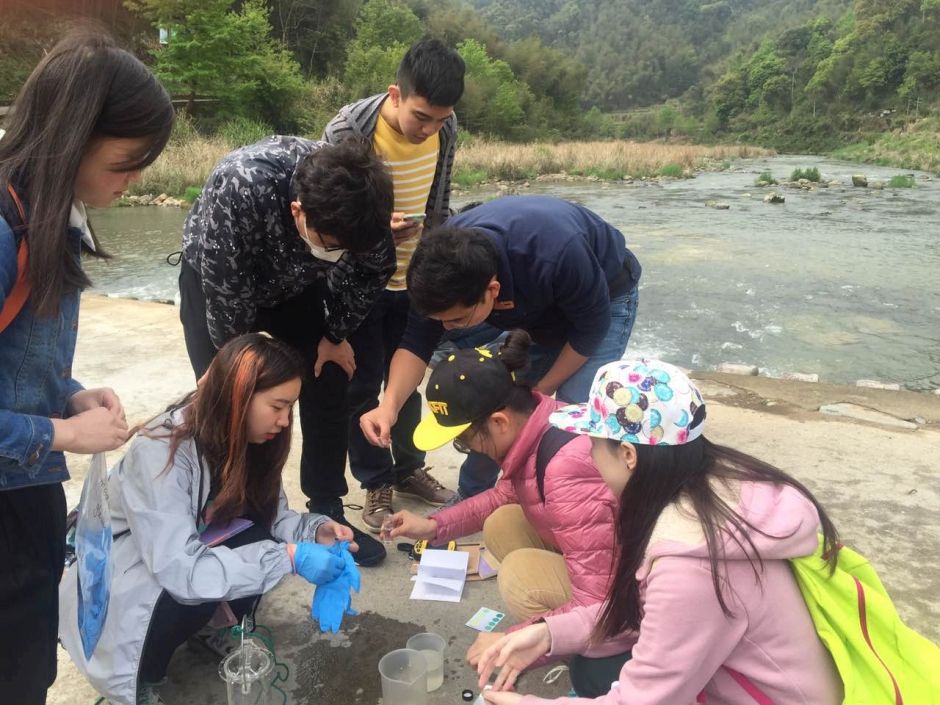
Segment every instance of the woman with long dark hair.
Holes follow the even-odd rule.
[[[547,700],[508,692],[521,671],[541,656],[587,655],[572,660],[572,681],[579,696],[605,703],[631,705],[755,705],[835,705],[842,702],[842,683],[828,652],[819,639],[788,560],[815,553],[821,533],[823,552],[835,566],[838,533],[826,513],[806,487],[782,471],[744,453],[713,444],[702,435],[706,410],[700,392],[682,371],[662,361],[614,362],[598,370],[588,403],[565,408],[552,416],[553,425],[591,437],[593,459],[611,490],[622,499],[616,526],[620,549],[612,585],[605,604],[556,616],[505,637],[488,649],[479,662],[482,685],[497,667],[502,669],[484,699],[496,705],[534,705]]]
[[[65,499],[61,483],[69,478],[63,452],[88,453],[114,449],[126,441],[127,429],[121,402],[111,389],[85,389],[70,375],[77,332],[80,291],[90,283],[79,261],[82,252],[104,256],[87,222],[86,206],[108,207],[164,149],[173,124],[173,110],[167,92],[143,64],[104,35],[89,29],[71,33],[48,52],[24,84],[8,116],[0,142],[0,567],[0,693],[5,701],[26,705],[43,702],[56,673],[57,589],[64,563]]]
[[[85,658],[78,627],[77,565],[66,572],[60,591],[62,617],[61,640],[79,670],[115,705],[155,705],[162,702],[155,689],[165,679],[167,666],[174,650],[193,636],[221,653],[223,645],[212,639],[215,630],[206,627],[217,613],[232,622],[253,611],[260,597],[293,572],[316,584],[330,582],[343,570],[343,560],[326,547],[337,541],[352,541],[352,530],[323,515],[291,512],[282,489],[281,473],[290,451],[293,407],[299,395],[304,363],[290,346],[257,332],[233,339],[218,352],[197,390],[146,425],[123,458],[110,472],[109,490],[113,537],[110,599],[102,632],[91,658]]]

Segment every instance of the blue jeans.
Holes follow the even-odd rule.
[[[582,403],[587,401],[591,386],[599,368],[608,363],[621,359],[624,355],[636,317],[638,292],[635,287],[632,291],[611,300],[611,322],[606,335],[592,356],[570,377],[557,389],[556,398],[569,403]],[[495,461],[485,455],[471,452],[462,465],[460,471],[458,490],[463,498],[471,497],[493,486],[499,473],[499,468]],[[535,385],[554,364],[562,348],[534,345],[530,349],[530,365],[516,376],[521,381]]]

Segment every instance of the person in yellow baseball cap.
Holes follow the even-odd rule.
[[[430,378],[425,395],[430,414],[424,416],[414,432],[414,441],[417,448],[426,451],[433,450],[453,441],[474,423],[505,407],[507,400],[515,387],[513,374],[506,362],[513,365],[511,356],[504,362],[502,351],[493,352],[486,347],[468,350],[462,350],[450,355],[436,367]]]
[[[526,331],[513,331],[500,351],[469,349],[456,352],[437,365],[425,389],[428,412],[414,432],[415,446],[428,451],[452,442],[458,451],[481,453],[497,463],[503,472],[493,488],[424,517],[403,510],[389,517],[389,538],[406,537],[441,543],[483,530],[487,551],[500,561],[499,589],[510,613],[519,621],[534,621],[549,613],[563,613],[582,605],[599,603],[608,588],[614,552],[614,527],[610,520],[617,502],[590,458],[590,438],[550,428],[549,417],[564,404],[538,392],[514,378],[514,372],[525,373],[531,339]],[[471,655],[480,653],[499,635],[483,633],[471,649]]]

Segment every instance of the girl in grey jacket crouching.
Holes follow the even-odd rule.
[[[315,585],[333,580],[343,570],[343,561],[325,547],[339,540],[352,541],[352,530],[321,515],[290,511],[282,486],[281,473],[290,449],[293,404],[299,396],[304,365],[290,347],[263,334],[249,334],[233,339],[221,349],[195,392],[147,424],[109,475],[109,494],[113,536],[110,599],[101,636],[90,658],[85,659],[78,628],[77,565],[68,570],[60,586],[60,639],[76,665],[94,687],[116,705],[161,703],[155,688],[165,677],[167,665],[175,649],[206,626],[216,612],[238,619],[253,610],[260,596],[278,584],[283,577],[296,572]],[[220,542],[208,539],[249,523],[249,527]]]

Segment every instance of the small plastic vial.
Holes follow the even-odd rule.
[[[395,523],[390,514],[384,518],[380,531],[380,538],[386,547],[390,546],[392,542],[391,532],[395,527]]]

